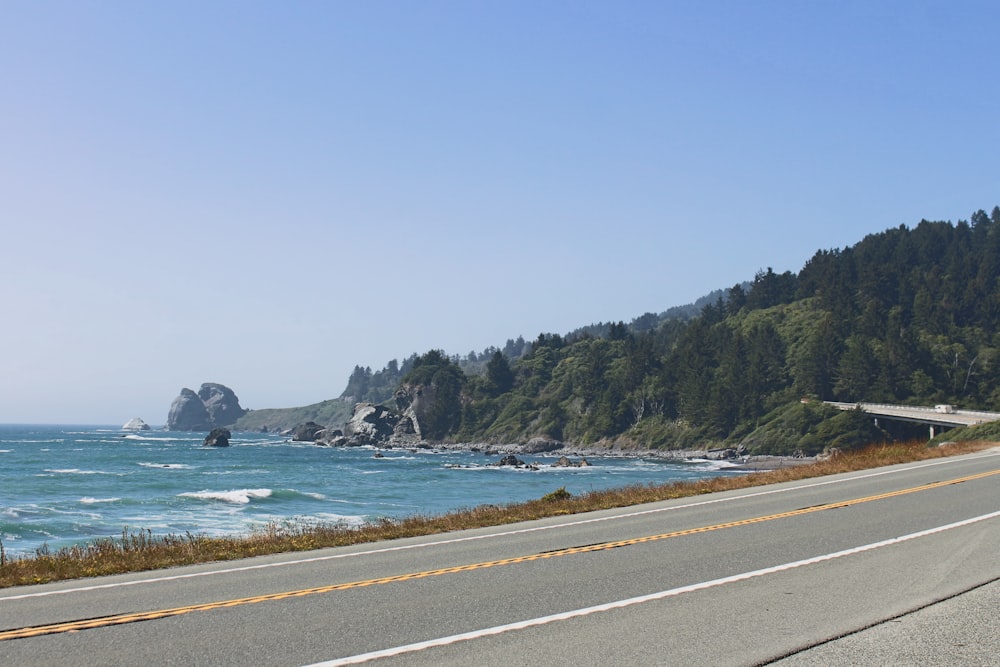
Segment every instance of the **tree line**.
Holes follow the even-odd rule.
[[[824,408],[822,400],[916,404],[954,403],[970,409],[998,409],[1000,399],[1000,206],[988,214],[981,210],[959,223],[922,221],[911,229],[905,225],[869,236],[847,249],[818,251],[798,273],[762,270],[750,281],[718,293],[696,313],[670,317],[647,314],[630,322],[591,325],[566,335],[540,333],[535,340],[453,358],[436,349],[375,373],[356,367],[347,389],[370,400],[387,401],[401,384],[434,384],[438,402],[427,430],[435,440],[517,442],[539,436],[583,444],[622,440],[644,447],[685,448],[706,443],[745,444],[755,451],[814,453],[827,445],[850,446],[893,435],[877,429],[869,419]]]

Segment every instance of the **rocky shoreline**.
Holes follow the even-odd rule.
[[[577,446],[564,442],[551,449],[539,450],[530,442],[523,444],[448,443],[427,444],[422,442],[420,448],[444,451],[453,450],[482,452],[484,456],[499,457],[514,455],[546,455],[554,458],[565,457],[572,459],[598,459],[603,457],[649,459],[668,461],[708,461],[726,463],[726,470],[742,470],[751,472],[775,470],[795,466],[811,464],[817,461],[818,457],[806,457],[763,455],[748,455],[732,454],[737,450],[667,450],[632,448]]]
[[[726,470],[764,471],[811,463],[818,460],[814,457],[751,455],[742,447],[728,447],[709,449],[677,450],[647,449],[618,442],[593,445],[578,445],[544,437],[535,437],[524,443],[497,444],[493,443],[451,443],[429,442],[422,437],[419,412],[411,406],[401,412],[370,403],[357,403],[350,419],[339,428],[333,428],[311,421],[281,432],[296,442],[314,442],[317,446],[340,447],[370,447],[386,451],[403,449],[441,451],[454,450],[479,452],[495,460],[487,465],[530,465],[518,460],[516,456],[550,456],[557,462],[567,459],[569,465],[580,465],[580,461],[605,457],[655,459],[667,461],[709,461],[725,464]]]

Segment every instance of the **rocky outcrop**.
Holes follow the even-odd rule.
[[[319,444],[330,446],[365,446],[388,447],[405,446],[409,447],[418,446],[421,440],[414,423],[413,417],[408,414],[398,412],[386,406],[365,402],[355,404],[352,415],[341,430],[327,429],[315,433],[313,439]]]
[[[207,430],[212,427],[207,410],[203,402],[196,392],[188,388],[183,388],[177,398],[172,402],[167,420],[167,429],[175,431]]]
[[[531,439],[521,448],[521,452],[527,454],[533,454],[549,452],[562,449],[565,445],[559,441],[540,437],[536,437]]]
[[[317,435],[326,430],[326,427],[312,421],[308,421],[293,428],[291,435],[293,441],[300,441],[313,442],[317,440]]]
[[[122,430],[137,431],[142,431],[151,430],[151,427],[140,418],[136,417],[130,420],[122,426]]]
[[[230,426],[248,412],[239,405],[239,399],[231,389],[218,383],[203,383],[198,392],[198,396],[203,402],[211,423],[217,426]]]
[[[557,461],[551,464],[551,467],[587,467],[592,465],[584,457],[575,462],[565,456],[561,456]]]
[[[230,443],[231,433],[228,429],[217,427],[212,429],[204,441],[204,446],[227,447]]]
[[[525,462],[519,459],[513,454],[509,454],[504,456],[497,462],[493,465],[501,467],[504,466],[520,467],[524,467],[526,465]]]
[[[539,470],[538,464],[532,463],[527,463],[512,454],[507,454],[498,461],[489,465],[495,467],[511,467],[535,471]]]
[[[174,399],[169,412],[166,426],[168,430],[184,431],[201,430],[209,430],[213,428],[230,426],[247,411],[240,406],[238,399],[234,392],[226,386],[216,383],[204,383],[197,393],[188,388],[183,388],[178,397]]]
[[[345,437],[354,439],[358,444],[373,445],[387,443],[395,431],[396,427],[400,420],[400,415],[383,406],[370,403],[358,403],[355,407],[352,416],[344,426],[343,432]]]

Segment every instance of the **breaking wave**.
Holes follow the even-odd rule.
[[[178,494],[179,497],[187,497],[211,501],[220,501],[235,504],[249,504],[252,499],[260,499],[270,497],[273,493],[271,489],[263,488],[261,489],[244,489],[225,491],[216,491],[206,490],[198,492],[189,492]]]

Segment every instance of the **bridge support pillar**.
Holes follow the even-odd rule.
[[[935,436],[935,428],[932,424],[929,428],[930,435],[930,439],[933,439]]]

